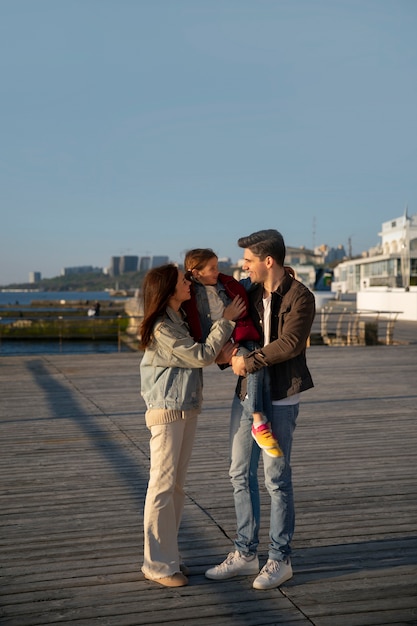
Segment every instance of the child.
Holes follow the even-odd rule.
[[[218,256],[210,249],[193,249],[187,253],[184,262],[184,269],[192,282],[191,299],[182,304],[186,314],[191,333],[197,341],[203,342],[210,331],[212,323],[221,317],[224,309],[236,295],[242,295],[248,308],[248,301],[245,289],[237,280],[230,276],[220,273],[218,269]],[[271,402],[269,392],[269,376],[266,367],[247,376],[247,400],[253,417],[252,436],[260,447],[271,457],[279,457],[283,454],[272,432],[268,418]],[[236,324],[232,339],[240,344],[239,353],[244,354],[256,348],[259,340],[259,334],[250,317],[246,307],[246,311]]]

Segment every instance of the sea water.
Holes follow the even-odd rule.
[[[119,345],[118,341],[86,340],[81,341],[73,340],[33,340],[3,339],[0,343],[0,356],[20,355],[20,356],[45,354],[76,354],[113,353],[119,351],[128,351],[129,349],[123,344]],[[57,307],[61,310],[65,302],[79,301],[85,304],[93,303],[97,301],[122,301],[127,299],[111,297],[107,291],[93,292],[79,292],[75,291],[49,292],[31,290],[25,291],[15,290],[17,291],[0,291],[0,307],[6,307],[10,310],[19,311],[19,307],[26,307],[32,304],[36,305],[36,301],[56,302]]]
[[[56,303],[70,301],[80,301],[86,303],[97,301],[116,300],[124,300],[127,298],[118,298],[110,297],[109,293],[105,291],[93,292],[64,291],[58,292],[47,291],[49,292],[31,290],[23,291],[19,290],[11,291],[4,291],[0,290],[0,305],[19,306],[27,306],[36,301],[58,301]]]

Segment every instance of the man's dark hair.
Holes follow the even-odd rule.
[[[284,266],[284,262],[286,251],[286,249],[283,237],[280,232],[274,229],[264,229],[266,230],[261,230],[245,237],[241,237],[238,241],[238,246],[242,248],[248,248],[251,252],[262,260],[264,260],[267,256],[271,256],[280,266]]]

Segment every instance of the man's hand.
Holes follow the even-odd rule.
[[[228,341],[222,349],[215,360],[216,364],[221,365],[231,365],[231,361],[232,357],[236,354],[239,344]]]
[[[238,375],[239,376],[246,376],[247,372],[245,365],[244,357],[242,356],[233,356],[231,360],[231,363],[234,374]]]

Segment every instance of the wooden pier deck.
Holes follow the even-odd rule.
[[[364,347],[310,347],[308,356],[316,387],[304,395],[295,437],[293,463],[297,518],[293,560],[294,578],[277,590],[257,591],[251,587],[253,576],[221,582],[205,580],[204,569],[222,560],[232,548],[235,524],[232,494],[228,476],[227,430],[234,375],[211,366],[205,370],[205,400],[186,488],[187,499],[180,539],[182,554],[191,571],[190,585],[170,590],[143,579],[140,570],[142,551],[142,512],[148,474],[148,432],[144,425],[142,400],[139,395],[139,355],[135,353],[17,357],[0,357],[0,625],[5,626],[68,624],[79,626],[179,625],[188,626],[260,626],[266,624],[305,626],[417,625],[417,343],[407,345]],[[260,558],[263,565],[267,553],[268,497],[262,492],[263,519]]]

